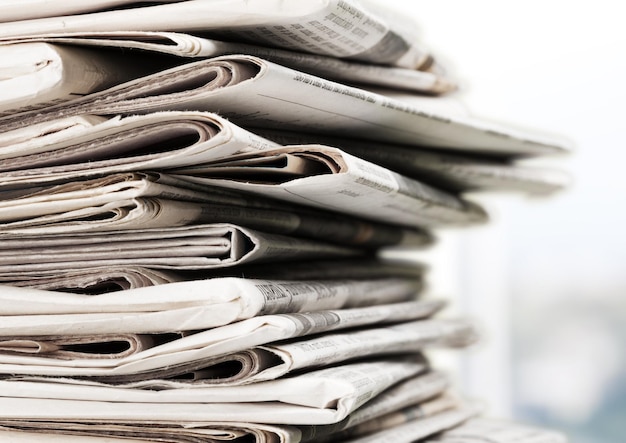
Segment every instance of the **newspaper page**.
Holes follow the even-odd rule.
[[[336,149],[320,145],[304,145],[276,149],[253,155],[234,156],[227,160],[209,165],[181,169],[177,171],[181,180],[189,180],[199,184],[236,189],[304,205],[333,210],[372,220],[388,222],[408,227],[469,224],[486,221],[485,211],[477,205],[404,176]],[[302,162],[301,171],[292,177],[274,171],[279,169],[296,171]]]
[[[142,347],[122,349],[117,342],[106,348],[107,338],[123,334],[109,331],[130,329],[125,326],[121,328],[113,326],[86,329],[70,324],[58,331],[59,335],[28,335],[29,327],[20,335],[8,335],[1,338],[5,348],[0,357],[0,372],[22,374],[17,378],[23,380],[25,376],[88,377],[109,381],[117,378],[120,383],[125,382],[129,388],[142,388],[157,385],[161,388],[193,388],[213,383],[202,376],[202,371],[212,364],[212,359],[276,341],[354,327],[408,321],[431,316],[442,306],[439,301],[413,301],[360,308],[292,314],[270,315],[256,317],[239,322],[194,333],[184,334],[170,332],[159,335],[137,334],[124,340],[142,343]],[[62,357],[64,352],[78,350],[69,344],[82,339],[96,344],[92,347],[84,346],[79,349],[85,354],[69,360]],[[170,379],[181,374],[195,375],[187,379]],[[124,355],[116,355],[112,352],[128,352]],[[81,383],[67,379],[64,383]]]
[[[175,65],[171,60],[148,53],[140,53],[131,55],[120,50],[54,45],[42,42],[29,42],[12,45],[0,45],[0,67],[2,74],[0,81],[0,116],[30,109],[38,109],[108,88],[116,85]]]
[[[0,22],[6,22],[38,18],[59,16],[71,14],[83,13],[108,9],[122,6],[126,7],[130,5],[144,3],[139,0],[92,0],[85,2],[82,0],[65,0],[61,2],[46,0],[4,0],[0,5]],[[155,0],[158,2],[174,2],[180,0]]]
[[[110,48],[125,48],[190,58],[204,58],[236,54],[244,54],[253,55],[304,72],[348,84],[362,84],[432,94],[443,94],[456,89],[456,84],[442,73],[365,63],[332,57],[242,43],[237,43],[204,38],[196,35],[167,32],[91,32],[54,34],[8,41],[0,41],[0,45],[40,41],[55,44],[64,44]]]
[[[114,231],[147,228],[157,228],[176,231],[176,227],[212,223],[232,223],[269,233],[307,238],[340,245],[371,249],[394,245],[401,246],[422,247],[432,243],[433,236],[422,228],[403,229],[393,225],[360,219],[353,216],[313,209],[246,194],[237,191],[194,184],[187,179],[180,180],[168,174],[139,172],[114,174],[98,178],[26,185],[0,184],[0,237],[7,238],[18,236],[31,239],[40,236],[51,236],[72,233]]]
[[[570,183],[571,179],[565,172],[538,166],[524,166],[510,159],[444,152],[430,149],[421,149],[389,144],[315,134],[272,130],[256,130],[259,134],[283,145],[306,144],[321,144],[338,148],[355,156],[390,169],[407,177],[416,179],[441,189],[453,192],[484,191],[511,191],[538,194],[551,193],[562,189]]]
[[[110,293],[103,296],[95,296],[8,286],[1,286],[0,297],[0,329],[3,335],[47,335],[60,328],[61,332],[69,327],[84,331],[91,330],[101,333],[106,330],[140,332],[162,332],[205,329],[220,326],[259,315],[300,312],[368,306],[412,300],[421,284],[419,280],[398,278],[347,280],[282,281],[226,277],[180,282]]]
[[[282,262],[279,267],[273,262],[244,265],[208,270],[190,271],[182,272],[134,266],[87,267],[74,270],[63,269],[47,271],[18,271],[0,275],[0,283],[15,286],[66,292],[70,292],[94,295],[179,281],[196,280],[219,277],[241,277],[263,279],[302,280],[373,279],[396,277],[410,279],[415,282],[416,292],[420,292],[423,283],[424,265],[418,262],[406,260],[385,260],[367,255],[345,258],[326,258],[318,260],[309,260]]]
[[[137,116],[103,118],[90,115],[82,115],[41,122],[22,129],[0,133],[0,183],[23,184],[72,178],[88,175],[116,173],[127,171],[165,169],[204,163],[238,154],[264,150],[281,146],[276,143],[255,135],[214,114],[203,112],[179,111],[167,111]]]
[[[458,426],[469,419],[479,414],[481,408],[471,405],[455,409],[442,412],[429,417],[410,420],[402,424],[370,434],[364,436],[346,440],[346,443],[412,443],[435,434]]]
[[[312,0],[305,2],[290,2],[258,0],[224,0],[220,2],[196,0],[126,9],[4,23],[0,32],[0,39],[9,40],[25,36],[42,35],[61,32],[156,31],[177,31],[220,35],[231,41],[243,41],[342,58],[349,58],[377,64],[390,64],[415,69],[432,65],[432,56],[423,48],[415,31],[417,25],[404,15],[385,8],[380,14],[377,7],[361,1],[347,0]]]
[[[70,270],[64,269],[57,272],[13,272],[9,274],[0,274],[0,283],[14,286],[65,292],[75,292],[94,295],[105,293],[176,282],[186,280],[182,275],[171,271],[157,270],[142,267],[130,266],[117,267],[107,266],[103,268],[95,267],[77,270]]]
[[[55,423],[44,422],[43,426],[40,422],[16,421],[5,422],[0,425],[0,439],[18,443],[37,443],[41,442],[46,443],[127,443],[130,441],[136,443],[154,443],[154,440],[148,440],[150,437],[149,433],[144,433],[145,437],[139,437],[140,433],[135,432],[133,437],[129,438],[112,436],[108,432],[98,436],[96,431],[92,431],[95,435],[84,435],[82,432],[75,430],[81,427],[77,425],[70,431],[59,429]],[[178,442],[183,440],[170,440]]]
[[[88,377],[106,383],[112,383],[119,387],[147,389],[186,388],[190,383],[167,379],[182,375],[191,376],[195,386],[237,386],[277,379],[297,370],[303,370],[340,363],[358,358],[394,354],[411,354],[430,347],[459,347],[471,345],[477,337],[474,326],[463,320],[421,320],[378,328],[367,328],[362,331],[325,334],[319,337],[294,340],[290,344],[255,347],[245,347],[234,353],[210,352],[205,345],[200,356],[185,352],[187,361],[182,360],[180,352],[170,352],[167,357],[146,358],[136,355],[145,349],[132,343],[147,341],[146,347],[161,337],[85,337],[82,341],[102,346],[111,342],[111,352],[102,355],[94,353],[90,360],[86,353],[72,351],[74,343],[80,343],[80,337],[56,338],[37,340],[10,338],[0,342],[0,350],[16,355],[20,353],[27,358],[19,359],[8,357],[3,359],[28,365],[28,354],[56,359],[83,358],[82,364],[95,369],[73,370],[82,362],[50,364],[56,369],[46,369],[45,365],[26,370],[50,373],[56,371],[68,376]],[[114,366],[99,368],[95,360],[103,358],[122,358],[131,355],[135,356]],[[117,347],[120,342],[129,342],[128,347],[119,353]],[[174,343],[169,348],[182,347],[182,343]],[[220,348],[222,344],[218,342],[214,348]],[[70,380],[64,380],[68,384],[77,382]],[[35,358],[33,364],[42,360]],[[153,367],[160,360],[160,366]],[[374,338],[370,343],[365,340]]]
[[[432,347],[461,347],[468,346],[477,340],[477,332],[475,326],[464,320],[443,320],[431,319],[391,325],[381,328],[367,328],[359,331],[324,334],[318,337],[294,340],[284,344],[270,344],[255,348],[248,348],[236,354],[223,356],[214,362],[207,361],[205,366],[198,373],[198,377],[208,384],[225,385],[241,385],[280,378],[294,371],[328,365],[366,356],[372,356],[390,354],[413,353]],[[219,371],[220,367],[226,366],[230,368],[238,366],[228,362],[239,363],[240,370]],[[153,386],[152,380],[146,380],[138,386],[149,388]],[[115,378],[111,380],[107,378],[102,380],[109,382],[120,382],[123,380]]]
[[[383,328],[366,328],[360,331],[323,334],[318,337],[293,340],[286,344],[272,344],[256,347],[247,347],[237,352],[213,357],[207,356],[176,369],[165,371],[162,367],[155,370],[143,369],[139,373],[122,373],[129,368],[119,370],[103,375],[92,375],[92,377],[105,383],[125,384],[128,388],[155,389],[186,386],[186,382],[166,381],[158,380],[164,376],[171,377],[182,373],[193,374],[193,381],[204,385],[235,386],[277,379],[295,371],[309,370],[316,367],[331,365],[366,356],[415,353],[426,348],[437,347],[461,347],[468,346],[476,341],[477,333],[475,326],[465,320],[435,320],[421,320],[387,326]],[[143,361],[139,365],[147,364]]]
[[[99,423],[85,421],[77,422],[10,420],[2,420],[0,424],[0,438],[8,438],[11,442],[26,443],[130,443],[154,443],[154,441],[166,441],[172,443],[298,443],[302,441],[299,430],[294,426],[236,422],[224,423],[220,422],[182,423],[167,423],[141,422]]]
[[[24,113],[0,121],[0,129],[6,131],[48,119],[87,113],[130,113],[180,109],[219,111],[221,115],[246,128],[258,127],[342,135],[352,132],[360,138],[398,144],[488,153],[503,153],[507,155],[533,155],[566,152],[568,144],[555,138],[520,130],[469,116],[436,112],[389,97],[327,80],[287,68],[254,56],[234,55],[213,58],[183,65],[68,102],[62,106],[52,107],[36,115]]]
[[[423,363],[412,358],[387,358],[347,364],[304,373],[293,377],[241,386],[219,387],[208,387],[154,391],[146,390],[132,390],[107,386],[97,386],[58,384],[51,382],[3,382],[2,399],[0,403],[0,415],[5,419],[48,420],[71,421],[94,420],[105,423],[121,420],[171,422],[223,421],[227,422],[240,421],[283,424],[319,425],[337,423],[368,401],[395,384],[423,372],[425,368]],[[112,401],[116,402],[116,408],[110,407]],[[109,400],[93,400],[105,398]]]
[[[239,268],[244,276],[255,278],[284,278],[298,280],[352,278],[358,279],[369,278],[402,277],[407,278],[422,279],[428,268],[424,263],[411,259],[396,259],[366,256],[346,259],[327,259],[314,261],[296,262],[290,262],[288,266],[278,267],[271,265],[257,264],[250,266],[243,266]]]
[[[366,403],[337,424],[329,425],[294,426],[231,422],[227,423],[213,423],[209,422],[177,424],[135,423],[127,421],[119,423],[99,423],[97,428],[88,422],[79,423],[59,422],[39,422],[19,420],[8,421],[4,420],[0,421],[0,432],[4,429],[4,435],[8,435],[9,430],[29,432],[35,437],[37,431],[70,435],[88,435],[94,438],[94,443],[105,443],[106,441],[95,439],[99,434],[101,440],[110,435],[123,436],[131,441],[143,441],[137,435],[147,438],[165,438],[173,442],[188,442],[195,438],[214,443],[225,441],[236,442],[249,442],[251,437],[254,443],[276,442],[287,443],[298,443],[308,441],[337,441],[339,434],[333,439],[333,434],[353,422],[353,417],[363,416],[365,411],[377,417],[385,413],[401,409],[400,403],[389,404],[381,409],[382,404],[387,403],[403,393],[416,404],[437,394],[443,389],[441,381],[443,377],[439,374],[439,379],[433,379],[434,372],[410,378],[393,386]],[[437,385],[434,390],[431,385]],[[381,411],[376,415],[375,410]]]
[[[300,427],[305,441],[313,440],[318,443],[340,440],[355,432],[361,425],[369,427],[368,423],[372,423],[383,417],[397,412],[411,406],[417,406],[440,395],[448,388],[449,382],[448,378],[440,372],[429,371],[425,373],[396,384],[374,398],[348,416],[346,420],[330,426]]]
[[[25,238],[4,238],[0,250],[0,276],[5,275],[60,272],[70,269],[74,271],[83,268],[106,267],[111,266],[121,268],[126,266],[176,270],[196,270],[222,268],[255,262],[275,262],[358,255],[358,251],[342,248],[330,243],[317,242],[286,236],[267,234],[230,224],[207,224],[176,228],[132,230],[95,233],[77,233]]]
[[[429,438],[424,442],[431,443],[479,443],[487,440],[494,443],[567,443],[566,436],[558,432],[543,429],[523,424],[490,418],[481,417],[471,419],[459,426],[434,437]]]
[[[403,424],[411,420],[418,420],[430,417],[443,412],[452,410],[464,406],[460,400],[449,394],[444,394],[419,404],[415,404],[402,409],[368,421],[348,430],[336,435],[337,439],[348,439],[367,435],[395,427]]]

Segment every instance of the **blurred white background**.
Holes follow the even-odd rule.
[[[509,417],[566,431],[572,443],[614,443],[626,441],[626,122],[626,3],[606,0],[587,2],[565,0],[510,2],[491,0],[385,0],[386,5],[416,17],[424,42],[444,60],[463,87],[459,95],[474,114],[566,136],[576,147],[572,156],[547,160],[570,172],[574,181],[569,190],[548,198],[526,198],[514,195],[476,196],[490,210],[493,222],[483,227],[441,233],[441,245],[429,253],[434,291],[453,297],[454,310],[480,319],[486,331],[486,341],[458,362],[459,383],[466,394],[487,400],[490,416]]]

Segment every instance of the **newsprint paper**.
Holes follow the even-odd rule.
[[[0,20],[24,20],[4,23],[0,29],[0,39],[7,39],[62,32],[125,31],[175,31],[209,33],[226,36],[230,40],[244,40],[267,46],[274,46],[343,58],[350,58],[378,64],[391,64],[416,69],[433,64],[432,58],[421,46],[415,31],[415,24],[400,14],[393,14],[387,9],[380,13],[380,6],[351,0],[311,0],[306,2],[254,0],[189,1],[165,2],[156,5],[90,13],[107,7],[137,3],[137,1],[89,2],[66,0],[59,6],[44,0],[26,0],[28,7],[20,6],[13,0],[0,4]],[[39,16],[44,18],[28,20]]]
[[[267,280],[232,277],[185,281],[110,293],[97,296],[49,291],[9,286],[2,286],[0,293],[0,307],[2,335],[34,335],[61,334],[67,330],[98,333],[111,332],[163,332],[197,330],[219,326],[260,315],[313,311],[342,308],[359,307],[412,300],[421,286],[420,281],[413,278],[388,278],[349,280]]]
[[[130,51],[131,55],[141,55],[142,51],[188,58],[205,58],[235,54],[244,54],[253,55],[300,71],[349,84],[362,84],[430,94],[441,94],[456,89],[456,85],[441,72],[431,72],[390,66],[378,65],[320,55],[242,43],[209,39],[190,34],[167,32],[112,31],[102,32],[60,33],[0,42],[0,56],[15,51],[28,52],[34,62],[44,62],[46,53],[50,51],[49,60],[62,60],[64,53],[62,45],[108,49],[136,49],[141,51]],[[19,72],[16,68],[14,75],[28,81],[34,81],[39,75],[26,78],[28,72]],[[60,65],[66,71],[68,77],[79,65]],[[45,50],[30,50],[26,43],[39,43]],[[41,103],[46,102],[38,95],[36,100]],[[77,53],[73,58],[79,60]],[[116,54],[113,50],[107,54]],[[89,51],[84,52],[88,57]],[[180,59],[178,64],[185,61]],[[97,89],[94,85],[92,92]]]
[[[207,59],[182,65],[48,108],[40,112],[20,113],[0,120],[0,130],[7,131],[50,119],[79,114],[109,114],[191,109],[217,112],[238,124],[250,129],[256,127],[319,132],[341,135],[350,131],[362,138],[400,144],[513,155],[535,155],[564,152],[567,145],[561,140],[468,116],[431,110],[405,101],[337,83],[294,70],[253,56],[233,55]]]

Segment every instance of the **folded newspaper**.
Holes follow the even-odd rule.
[[[53,382],[3,382],[0,406],[0,416],[4,419],[55,420],[75,422],[85,420],[116,423],[127,420],[167,423],[178,422],[198,422],[207,421],[318,425],[337,423],[361,406],[393,385],[422,373],[426,368],[422,359],[412,356],[373,359],[361,362],[349,363],[303,373],[286,378],[240,386],[183,388],[158,391],[144,390],[134,390],[104,386],[70,385],[65,383],[57,384]],[[111,408],[111,402],[115,402],[115,408]]]
[[[301,312],[385,304],[413,300],[422,282],[413,278],[391,278],[343,280],[269,280],[226,277],[172,283],[98,295],[77,294],[0,285],[0,334],[4,336],[64,334],[66,330],[97,334],[110,332],[153,333],[196,330],[220,326],[259,315]]]
[[[114,116],[109,118],[93,115],[79,115],[42,122],[17,130],[0,133],[0,151],[2,183],[28,183],[73,178],[90,174],[103,174],[127,171],[165,169],[205,163],[232,155],[274,148],[280,145],[253,134],[214,114],[203,112],[181,111],[170,111],[137,116]]]
[[[200,280],[215,277],[237,277],[244,276],[248,278],[302,280],[365,279],[375,279],[395,277],[413,279],[417,293],[423,280],[424,265],[413,261],[383,260],[366,255],[341,259],[310,260],[282,262],[279,266],[272,262],[236,266],[209,270],[205,269],[194,271],[177,271],[134,266],[83,267],[76,269],[52,269],[48,271],[34,270],[27,271],[23,270],[4,273],[0,273],[0,282],[16,286],[93,295],[181,281]]]
[[[105,423],[84,420],[72,422],[37,420],[21,420],[4,420],[0,422],[0,438],[8,438],[11,442],[84,443],[147,443],[157,441],[166,441],[174,443],[188,443],[192,442],[213,443],[227,442],[238,443],[292,443],[317,442],[322,440],[309,438],[309,430],[323,426],[308,426],[304,431],[302,426],[276,425],[240,422],[170,423],[166,424],[127,422]],[[426,437],[451,428],[462,423],[477,414],[477,409],[470,407],[462,407],[452,411],[445,411],[431,415],[426,415],[418,421],[413,422],[414,427],[418,428],[417,434]],[[322,441],[348,442],[354,440],[334,440],[331,433],[331,439]],[[558,440],[545,443],[562,443]]]
[[[302,426],[228,422],[224,423],[205,422],[199,423],[144,423],[126,420],[114,423],[99,423],[97,427],[87,420],[82,422],[10,420],[0,420],[0,436],[10,438],[15,437],[17,442],[29,437],[36,439],[39,434],[44,442],[55,436],[66,436],[71,439],[71,435],[79,435],[87,440],[104,443],[103,439],[114,435],[128,440],[122,441],[142,441],[146,438],[159,439],[175,442],[190,442],[199,440],[205,442],[241,441],[261,443],[278,441],[288,443],[339,441],[350,435],[361,435],[365,429],[372,430],[390,424],[391,420],[398,421],[398,415],[404,414],[411,407],[412,414],[411,418],[418,416],[425,419],[451,409],[463,407],[459,402],[442,393],[447,387],[448,381],[440,373],[429,372],[405,380],[390,387],[354,411],[345,419],[335,424]],[[445,426],[439,429],[427,426],[433,432],[444,430]]]
[[[188,180],[200,185],[236,189],[298,204],[336,211],[367,219],[391,223],[412,228],[454,224],[459,225],[486,221],[486,213],[478,205],[414,180],[405,177],[372,163],[365,161],[334,148],[318,145],[306,145],[273,149],[256,154],[232,156],[228,159],[207,165],[183,168],[175,171],[180,181]]]
[[[42,42],[32,42],[20,44],[0,46],[0,69],[2,73],[0,80],[0,115],[10,115],[19,109],[38,109],[104,89],[132,79],[147,75],[175,65],[172,60],[147,53],[130,54],[118,49],[110,49],[57,45],[53,45]]]
[[[76,270],[71,270],[64,269],[59,271],[45,272],[14,272],[0,275],[0,282],[10,285],[65,292],[76,292],[94,295],[104,293],[150,286],[186,280],[184,276],[172,271],[158,270],[140,267],[128,266],[118,267],[108,266],[103,268],[96,267]]]
[[[476,417],[469,420],[460,426],[428,439],[424,440],[425,443],[481,443],[487,441],[495,443],[567,443],[567,438],[562,433],[532,426],[509,421],[480,417]]]
[[[232,223],[269,233],[309,238],[324,242],[370,249],[393,245],[418,247],[431,244],[433,239],[429,232],[416,228],[400,229],[396,226],[366,220],[331,212],[311,209],[217,187],[193,184],[188,178],[178,179],[168,174],[139,172],[114,174],[87,180],[64,180],[48,183],[0,184],[0,238],[22,237],[25,241],[42,236],[59,236],[59,243],[64,239],[71,243],[73,233],[147,229],[161,229],[170,233],[163,236],[185,235],[185,231],[192,231],[194,225],[213,223]]]
[[[218,111],[221,115],[246,128],[256,127],[326,133],[345,136],[348,131],[364,139],[400,144],[510,155],[530,155],[559,153],[567,150],[567,144],[560,140],[457,113],[433,112],[430,107],[425,107],[310,75],[253,56],[234,55],[213,58],[185,64],[51,107],[41,111],[22,112],[0,120],[0,130],[7,131],[52,119],[81,114],[128,114],[170,110],[189,110]]]
[[[440,150],[425,148],[418,148],[309,133],[272,130],[256,130],[258,134],[283,145],[306,144],[320,144],[336,147],[348,153],[406,176],[449,192],[486,191],[512,191],[536,194],[545,194],[561,190],[572,181],[564,171],[554,169],[523,164],[523,161],[495,156],[473,155],[469,153],[444,152]]]
[[[225,36],[230,40],[237,40],[342,58],[349,58],[377,64],[392,64],[413,69],[427,68],[433,64],[432,56],[420,45],[415,23],[404,15],[374,3],[350,0],[312,0],[305,2],[268,2],[264,0],[223,0],[218,2],[199,0],[168,2],[151,5],[136,1],[104,3],[100,1],[86,3],[73,0],[66,0],[58,6],[45,0],[29,0],[19,6],[12,0],[0,4],[0,20],[5,21],[0,29],[0,39],[10,40],[20,37],[62,32],[123,31],[184,31]],[[125,6],[117,10],[93,12],[114,6]]]
[[[46,0],[5,0],[2,4],[0,10],[3,13],[0,17],[0,22],[6,22],[37,18],[61,16],[61,15],[83,13],[108,9],[110,8],[142,5],[143,1],[137,0],[93,0],[87,3],[77,0],[64,1],[63,3],[53,2]],[[168,2],[172,3],[180,0],[157,0],[152,3],[161,2]]]
[[[0,372],[35,376],[78,377],[114,384],[119,387],[158,390],[173,388],[193,389],[205,386],[232,386],[276,379],[294,371],[341,363],[357,358],[394,354],[411,354],[430,347],[464,347],[476,342],[476,326],[465,320],[417,320],[377,327],[368,319],[343,321],[340,325],[323,325],[320,321],[308,330],[301,326],[295,331],[293,325],[299,316],[268,318],[268,325],[251,332],[245,332],[253,322],[237,327],[220,327],[226,329],[213,332],[207,331],[185,336],[171,333],[151,336],[138,334],[86,336],[7,337],[0,341]],[[377,315],[385,321],[396,321],[430,314],[426,307],[404,306],[411,310],[403,315],[394,312],[395,318],[387,312]],[[301,336],[350,327],[350,323],[368,326],[360,330],[325,333],[318,337],[292,339],[289,343],[271,343],[277,339]],[[88,384],[82,380],[64,379],[65,384]],[[282,324],[290,328],[285,332],[271,331]]]
[[[432,94],[442,94],[456,89],[456,85],[441,72],[432,72],[389,66],[378,65],[319,55],[242,43],[204,38],[196,35],[168,32],[110,31],[108,32],[89,32],[52,34],[5,41],[0,40],[0,55],[16,50],[25,51],[29,50],[23,43],[41,42],[57,45],[67,45],[90,48],[121,48],[130,51],[134,54],[146,51],[156,54],[170,55],[188,58],[204,58],[236,54],[244,54],[253,55],[304,72],[348,84],[362,84]],[[67,55],[76,61],[80,60],[80,54]],[[40,87],[33,81],[25,79],[34,88]],[[15,69],[15,75],[21,76],[25,74]],[[39,55],[31,51],[33,59]],[[15,49],[3,49],[12,45]],[[45,61],[43,57],[39,56],[40,61]],[[65,55],[61,49],[60,56]]]
[[[359,252],[330,243],[317,242],[286,236],[267,234],[230,224],[210,224],[174,228],[154,229],[141,229],[108,232],[59,234],[26,238],[4,238],[0,250],[0,275],[44,273],[60,273],[64,271],[98,267],[104,268],[109,266],[121,268],[126,266],[176,270],[196,270],[229,267],[246,263],[269,261],[274,262],[355,255]]]

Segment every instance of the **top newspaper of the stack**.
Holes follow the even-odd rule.
[[[415,69],[425,68],[433,59],[420,45],[415,32],[416,26],[401,15],[361,0],[190,0],[186,1],[162,0],[148,6],[136,0],[68,0],[53,2],[46,0],[6,0],[0,3],[0,41],[25,37],[58,33],[125,31],[174,31],[194,33],[207,33],[232,40],[241,40],[269,46],[277,46],[298,51]]]

